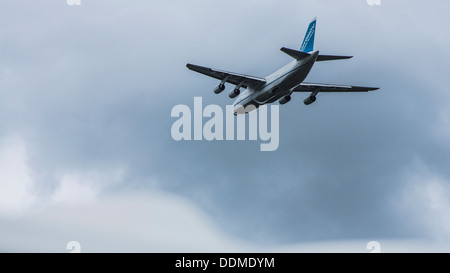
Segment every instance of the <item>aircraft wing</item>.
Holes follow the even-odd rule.
[[[191,64],[186,64],[187,68],[197,72],[211,77],[222,81],[225,80],[225,82],[235,85],[239,85],[241,83],[243,88],[252,87],[256,87],[265,84],[266,80],[262,78],[246,75],[230,72],[219,70],[214,69]]]
[[[369,87],[351,86],[340,85],[326,84],[305,83],[301,83],[301,84],[297,86],[292,89],[293,92],[365,92],[377,90],[380,88]]]

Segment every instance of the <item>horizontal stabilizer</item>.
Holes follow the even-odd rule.
[[[310,54],[304,52],[291,49],[283,47],[283,48],[279,49],[288,55],[292,57],[297,60],[300,60],[308,56],[310,56]]]
[[[338,60],[349,59],[353,57],[354,56],[346,56],[330,55],[318,55],[318,57],[316,61],[325,61]]]

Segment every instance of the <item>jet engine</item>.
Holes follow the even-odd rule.
[[[287,103],[291,100],[291,96],[289,95],[286,96],[279,100],[279,103],[282,105]]]
[[[235,98],[236,97],[240,94],[240,90],[237,88],[235,89],[229,93],[229,97],[231,98]]]
[[[225,90],[225,86],[224,84],[220,84],[214,88],[214,93],[217,94],[218,94]]]
[[[312,95],[309,96],[309,97],[304,100],[304,104],[307,105],[309,105],[315,102],[316,100],[316,96]]]

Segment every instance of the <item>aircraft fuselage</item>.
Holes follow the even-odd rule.
[[[317,59],[319,51],[310,52],[310,55],[300,60],[294,60],[274,73],[266,77],[266,83],[263,85],[253,89],[248,88],[238,96],[233,104],[235,114],[236,113],[244,113],[249,111],[245,108],[252,104],[257,108],[262,105],[274,102],[284,97],[288,96],[292,93],[291,89],[304,81]]]

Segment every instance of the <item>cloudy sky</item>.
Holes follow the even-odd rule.
[[[303,1],[248,0],[244,1],[200,0],[81,0],[79,6],[69,6],[65,0],[4,0],[0,7],[0,251],[67,252],[66,246],[69,241],[79,241],[82,251],[141,252],[345,251],[366,252],[367,241],[379,241],[384,251],[450,251],[450,113],[449,70],[448,1],[381,1],[381,6],[369,6],[365,0],[317,0]],[[174,120],[170,114],[174,105],[183,104],[193,107],[194,96],[201,96],[204,104],[232,104],[226,94],[214,95],[212,89],[217,81],[188,70],[185,66],[187,62],[263,77],[292,60],[278,49],[282,47],[299,48],[309,21],[318,16],[315,48],[326,54],[354,55],[352,60],[317,63],[306,80],[313,82],[377,86],[381,90],[365,94],[319,94],[316,104],[305,106],[302,101],[307,94],[295,94],[291,102],[280,107],[280,146],[276,152],[260,152],[259,141],[173,141],[170,132]]]

